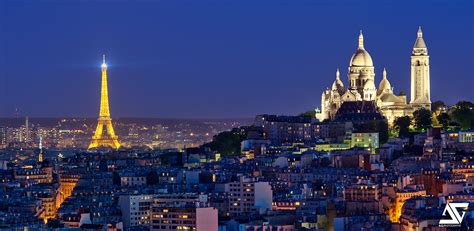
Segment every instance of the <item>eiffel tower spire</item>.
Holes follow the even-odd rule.
[[[89,146],[89,149],[100,147],[109,147],[117,149],[120,147],[120,143],[118,141],[118,137],[115,133],[112,125],[112,121],[110,115],[109,103],[108,98],[107,73],[107,66],[105,60],[105,55],[103,55],[103,62],[101,66],[102,74],[102,78],[101,97],[99,117],[97,127],[93,137]],[[104,132],[104,127],[106,131]]]

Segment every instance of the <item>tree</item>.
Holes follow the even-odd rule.
[[[386,143],[388,140],[389,136],[388,123],[384,120],[372,120],[374,121],[369,121],[360,124],[354,125],[355,130],[359,132],[377,132],[379,135],[379,143],[382,144]]]
[[[404,116],[400,117],[397,117],[394,122],[394,126],[398,131],[400,137],[408,137],[409,135],[409,127],[411,123],[411,120],[409,116]]]
[[[387,142],[389,138],[389,134],[388,123],[384,120],[380,121],[379,120],[376,124],[377,129],[379,133],[379,143],[380,145],[385,143]]]
[[[466,101],[460,101],[455,105],[451,108],[450,113],[453,120],[458,123],[461,128],[462,129],[466,129],[473,128],[474,126],[474,105],[472,102]]]
[[[216,151],[220,153],[225,156],[225,155],[229,155],[236,154],[240,153],[241,147],[241,142],[246,138],[247,130],[245,126],[240,128],[235,128],[230,131],[225,131],[218,134],[214,136],[212,141],[203,145],[205,147],[209,147],[212,151]]]
[[[431,127],[431,123],[432,121],[431,116],[431,112],[428,110],[424,108],[422,108],[417,110],[413,113],[414,119],[414,124],[417,129],[422,130]]]
[[[442,109],[446,107],[446,104],[442,101],[439,100],[434,102],[431,105],[431,111],[435,112]]]
[[[303,113],[300,114],[300,116],[310,117],[312,118],[316,118],[316,110],[310,110],[308,111],[307,111]]]
[[[448,113],[442,112],[444,113],[439,114],[437,118],[439,122],[439,123],[442,127],[446,129],[449,125],[451,121],[451,119]]]

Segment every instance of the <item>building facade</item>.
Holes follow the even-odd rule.
[[[137,226],[149,226],[150,222],[151,209],[153,201],[153,195],[136,194],[138,195],[128,194],[130,195],[120,195],[118,201],[119,205],[122,215],[122,220],[124,223],[124,228],[128,230],[132,227]]]
[[[351,147],[359,147],[371,149],[375,150],[375,149],[379,147],[379,133],[361,132],[355,132],[351,134]]]
[[[273,144],[279,144],[287,142],[303,142],[314,138],[314,127],[316,120],[309,117],[303,116],[288,116],[266,115],[257,115],[255,119],[255,125],[261,127],[265,134],[265,138],[269,140]]]
[[[228,183],[225,187],[228,194],[229,202],[229,214],[232,216],[236,216],[244,214],[253,213],[263,213],[267,211],[272,209],[273,193],[271,186],[268,182],[255,182],[250,179],[241,177],[239,181],[235,182]]]
[[[186,230],[218,230],[218,209],[209,206],[207,195],[199,194],[168,194],[164,195],[155,196],[152,206],[152,210],[150,226],[150,230],[157,231]]]

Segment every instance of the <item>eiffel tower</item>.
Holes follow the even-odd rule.
[[[118,137],[115,133],[112,124],[112,120],[110,116],[109,103],[108,98],[107,75],[107,66],[105,60],[105,55],[103,55],[103,62],[101,66],[102,72],[101,100],[100,105],[100,112],[97,127],[90,144],[89,149],[100,147],[110,147],[116,149],[120,148],[120,144],[118,141]],[[106,131],[104,133],[104,127]]]

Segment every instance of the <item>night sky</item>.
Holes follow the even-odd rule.
[[[72,116],[98,117],[100,92],[100,66],[102,53],[106,53],[108,62],[109,92],[112,117],[215,118],[251,117],[260,113],[283,114],[296,114],[319,106],[322,91],[333,83],[336,68],[341,68],[341,77],[347,87],[347,70],[350,57],[356,49],[359,30],[363,30],[366,48],[370,53],[375,65],[377,87],[381,78],[383,67],[387,68],[388,78],[397,92],[404,91],[409,95],[411,50],[416,38],[418,26],[422,26],[430,57],[432,101],[441,99],[451,104],[463,99],[474,101],[473,86],[474,42],[474,1],[439,0],[427,1],[343,1],[327,0],[301,1],[217,0],[213,1],[193,0],[186,1],[170,0],[166,1],[58,0],[0,0],[0,117],[11,117],[17,108],[20,116],[43,117]]]

